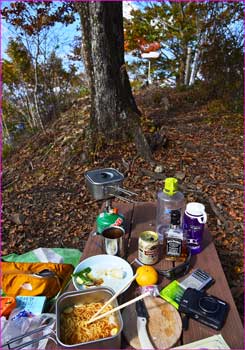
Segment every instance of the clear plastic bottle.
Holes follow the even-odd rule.
[[[157,193],[157,207],[156,226],[156,230],[159,236],[159,242],[162,243],[163,241],[165,232],[168,230],[171,220],[171,210],[179,210],[181,215],[181,219],[180,224],[182,228],[182,220],[185,208],[185,199],[183,194],[178,189],[178,180],[175,178],[166,178],[165,181],[164,189]]]

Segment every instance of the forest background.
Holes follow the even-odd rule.
[[[232,291],[242,316],[243,314],[243,182],[243,85],[244,5],[242,1],[217,2],[165,2],[124,2],[124,45],[126,64],[134,97],[141,113],[140,122],[152,153],[152,160],[146,160],[137,153],[133,139],[125,142],[117,134],[117,140],[97,139],[92,149],[88,147],[87,131],[90,121],[90,87],[83,54],[84,37],[81,28],[79,12],[72,2],[6,2],[1,4],[2,24],[2,116],[2,187],[3,191],[2,222],[2,254],[23,253],[39,246],[54,247],[82,247],[92,229],[101,204],[92,200],[84,183],[84,171],[96,167],[115,167],[125,174],[124,186],[137,192],[139,201],[155,200],[157,191],[167,176],[176,176],[188,201],[199,201],[205,204],[209,217],[209,225]],[[157,43],[159,57],[151,60],[149,77],[149,60],[142,58],[142,53],[152,43]]]

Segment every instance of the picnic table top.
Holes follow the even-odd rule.
[[[231,349],[244,349],[244,333],[243,326],[233,299],[232,295],[213,241],[211,235],[208,230],[205,229],[203,251],[199,254],[191,257],[191,266],[190,271],[194,268],[201,268],[207,272],[215,279],[215,283],[208,289],[208,293],[228,302],[230,308],[226,322],[221,330],[217,331],[192,319],[189,320],[189,326],[187,331],[183,331],[180,340],[175,346],[183,345],[218,334],[221,334]],[[155,231],[156,203],[143,202],[134,204],[116,202],[115,205],[126,218],[126,240],[127,250],[126,257],[127,261],[131,263],[138,255],[138,238],[140,233],[147,230]],[[82,260],[94,255],[103,254],[101,244],[98,244],[100,237],[90,235],[83,252]],[[165,260],[161,258],[159,262],[153,266],[162,269],[167,269],[173,267],[173,263]],[[130,288],[123,294],[123,301],[131,299],[137,284],[134,282]],[[171,282],[165,278],[160,276],[159,281],[160,288]],[[122,348],[131,348],[124,341],[122,343]],[[74,290],[72,282],[68,289]]]

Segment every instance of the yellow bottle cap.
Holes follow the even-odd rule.
[[[170,177],[165,179],[165,183],[164,187],[163,192],[170,196],[173,196],[178,190],[178,180],[176,178],[172,178]]]

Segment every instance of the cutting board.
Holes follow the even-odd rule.
[[[170,304],[165,301],[159,297],[151,297],[151,296],[144,299],[147,310],[149,315],[148,324],[147,322],[148,334],[152,342],[156,349],[167,349],[175,345],[180,337],[182,330],[182,323],[181,318],[177,310]],[[126,338],[129,344],[136,349],[141,349],[141,348],[137,333],[137,316],[135,308],[135,304],[131,304],[123,311],[122,315],[124,323],[123,331]]]

